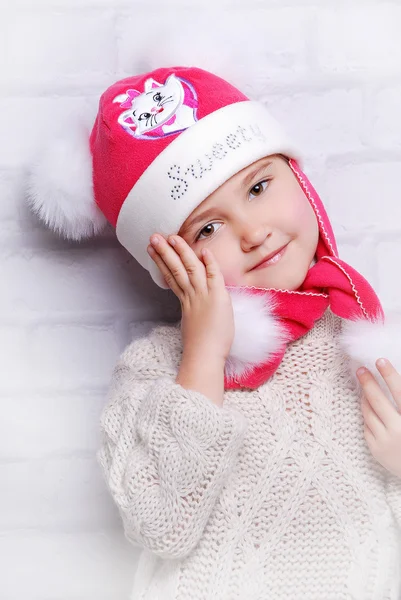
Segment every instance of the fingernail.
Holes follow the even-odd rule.
[[[360,367],[357,371],[357,375],[363,375],[366,371],[367,373],[367,369],[364,367]]]
[[[377,360],[377,365],[381,367],[384,367],[387,363],[387,361],[383,358],[381,358]]]
[[[157,245],[159,242],[159,238],[158,240],[157,236],[152,236],[150,239],[151,243],[155,245]]]
[[[173,238],[169,238],[169,243],[174,246],[175,244],[176,246],[176,240]]]

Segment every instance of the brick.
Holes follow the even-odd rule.
[[[81,458],[72,455],[62,458],[55,457],[44,459],[0,463],[0,473],[3,483],[0,499],[0,530],[4,531],[12,529],[28,529],[34,525],[45,530],[73,530],[77,531],[98,530],[104,527],[115,527],[119,524],[118,511],[109,494],[94,455],[87,458]],[[26,495],[29,489],[29,502]]]
[[[347,73],[356,71],[369,73],[377,72],[381,74],[391,72],[400,73],[401,65],[401,40],[399,33],[401,26],[401,6],[397,3],[377,2],[373,4],[359,4],[349,3],[341,5],[334,4],[329,8],[321,8],[317,13],[317,57],[319,66],[322,70]]]
[[[357,243],[353,244],[341,243],[337,239],[340,258],[349,264],[368,280],[368,281],[375,290],[378,285],[377,274],[377,266],[375,246],[375,241],[371,238],[366,239],[362,236],[359,244]]]
[[[12,389],[21,384],[21,373],[27,371],[28,378],[30,373],[29,364],[29,355],[27,346],[28,342],[28,332],[22,325],[7,325],[2,322],[1,329],[2,344],[0,346],[0,357],[1,371],[2,375],[0,379],[0,391],[7,389]]]
[[[106,391],[95,394],[82,391],[73,393],[62,393],[56,388],[46,394],[41,392],[35,394],[31,391],[13,396],[14,401],[10,404],[10,395],[0,397],[0,405],[2,412],[2,418],[0,422],[0,435],[3,459],[10,460],[32,459],[71,455],[71,457],[94,453],[101,443],[99,427],[100,415],[102,409],[106,402]]]
[[[43,314],[43,322],[7,326],[2,323],[2,336],[3,342],[0,357],[3,370],[0,382],[0,392],[47,390],[56,390],[63,391],[81,388],[104,387],[109,383],[112,370],[120,351],[111,322],[106,323],[104,317],[99,325],[83,320],[79,323],[69,322],[60,323],[52,322]]]
[[[340,224],[347,230],[358,229],[364,236],[364,231],[368,233],[384,227],[397,227],[401,220],[401,205],[398,201],[398,187],[400,167],[400,162],[370,162],[355,164],[351,162],[343,166],[335,166],[327,168],[322,197],[327,197],[330,205],[332,218]]]
[[[381,241],[377,247],[377,259],[380,265],[379,276],[379,288],[383,305],[390,310],[401,311],[401,301],[400,286],[398,274],[401,261],[401,242],[399,236],[395,237],[393,234],[391,241]]]
[[[376,95],[373,101],[372,130],[372,145],[378,148],[383,148],[397,151],[401,150],[401,120],[399,117],[399,109],[401,102],[401,85],[393,87],[386,88],[379,91]]]
[[[100,247],[85,248],[78,245],[65,243],[63,251],[35,250],[22,252],[17,250],[3,254],[0,260],[0,269],[3,277],[14,282],[10,293],[0,298],[0,306],[2,310],[33,311],[40,314],[49,311],[54,314],[68,311],[76,313],[88,312],[91,316],[101,311],[110,311],[114,314],[127,310],[135,318],[141,318],[146,308],[140,305],[141,295],[121,260],[123,252],[118,248]],[[140,264],[132,266],[133,272],[143,270]],[[36,285],[40,278],[41,284]]]
[[[104,386],[108,384],[114,364],[118,357],[119,351],[111,323],[104,323],[100,325],[93,325],[83,322],[58,324],[44,323],[31,328],[29,340],[29,349],[31,357],[29,362],[28,371],[32,371],[32,380],[26,379],[25,387],[29,381],[31,389],[36,386],[49,388],[68,389],[86,386]]]
[[[302,152],[307,153],[309,157],[354,150],[355,151],[362,149],[361,135],[363,130],[362,113],[362,98],[360,90],[328,90],[317,94],[314,90],[309,92],[275,96],[266,100],[267,107],[292,137],[297,141]]]
[[[152,37],[149,37],[147,28],[138,28],[137,23],[148,19],[149,8],[143,5],[119,19],[118,43],[119,47],[119,68],[128,74],[132,72],[132,64],[139,64],[142,72],[164,64],[194,64],[220,74],[247,93],[253,91],[254,83],[286,74],[303,73],[308,70],[307,33],[312,12],[304,7],[266,8],[264,4],[254,7],[250,4],[245,11],[243,5],[231,6],[228,11],[227,3],[213,3],[213,18],[211,19],[210,6],[201,5],[197,8],[195,18],[192,4],[177,11],[171,10],[171,4],[163,4],[157,8],[157,20],[152,22]],[[209,40],[213,53],[206,53],[204,43],[205,39]],[[174,30],[174,42],[166,33]],[[248,48],[244,59],[244,47]]]
[[[35,158],[42,144],[47,143],[51,144],[52,136],[60,130],[62,135],[64,123],[67,131],[67,121],[70,127],[72,122],[68,115],[74,115],[86,109],[87,103],[84,97],[67,97],[53,98],[49,97],[37,98],[10,98],[2,97],[0,101],[0,129],[2,133],[2,138],[8,142],[0,145],[0,167],[17,168],[30,164]],[[29,104],[29,115],[35,115],[32,117],[25,117]]]
[[[24,203],[24,192],[23,179],[21,169],[10,170],[6,169],[4,170],[0,169],[0,222],[4,224],[7,223],[7,228],[11,227],[14,229],[18,228],[18,225],[20,217],[21,207]]]
[[[53,600],[58,599],[79,600],[114,600],[128,598],[132,588],[133,573],[138,557],[138,551],[124,537],[121,531],[104,529],[91,533],[68,532],[16,531],[0,535],[0,554],[2,558],[2,572],[1,597],[5,600],[20,600],[25,597],[31,600]]]
[[[98,11],[94,14],[83,6],[81,11],[50,10],[27,7],[22,11],[10,12],[7,18],[0,21],[0,37],[8,53],[2,57],[2,78],[1,85],[5,88],[19,83],[22,75],[24,87],[21,94],[25,97],[25,108],[20,114],[20,119],[26,126],[33,114],[28,101],[32,84],[36,87],[40,84],[52,82],[54,90],[62,83],[73,84],[79,82],[88,83],[88,79],[95,83],[106,74],[115,68],[116,51],[113,15],[113,10]]]

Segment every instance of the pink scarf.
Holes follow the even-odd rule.
[[[306,334],[323,315],[328,307],[339,317],[351,320],[365,319],[374,322],[384,322],[384,311],[374,290],[362,275],[338,257],[338,251],[332,227],[322,202],[310,182],[294,160],[290,160],[289,164],[315,212],[319,227],[319,238],[316,253],[317,262],[310,268],[302,285],[297,290],[292,291],[269,288],[258,288],[251,286],[226,286],[234,298],[235,294],[243,292],[252,296],[262,296],[280,332],[276,339],[274,351],[264,360],[245,369],[226,369],[224,385],[225,389],[235,389],[245,387],[254,389],[261,385],[273,375],[280,364],[288,344]],[[235,360],[235,356],[230,356],[228,361]]]

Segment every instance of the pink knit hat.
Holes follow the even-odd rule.
[[[157,266],[146,251],[151,234],[158,232],[166,236],[177,233],[189,214],[216,189],[239,171],[265,156],[278,153],[300,160],[300,153],[262,103],[251,100],[225,80],[207,71],[194,67],[171,67],[133,76],[114,83],[101,95],[98,113],[90,135],[82,129],[71,130],[68,136],[53,141],[33,167],[29,183],[28,200],[35,211],[50,227],[70,239],[81,239],[99,232],[107,221],[114,227],[119,241],[150,274],[159,287],[167,288]]]

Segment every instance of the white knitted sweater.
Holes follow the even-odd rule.
[[[401,600],[401,480],[390,474],[372,457],[363,435],[363,420],[356,383],[350,374],[348,358],[337,341],[343,322],[328,310],[309,333],[289,346],[276,375],[257,389],[225,390],[223,407],[219,407],[199,392],[186,390],[175,381],[182,354],[180,324],[162,324],[154,328],[148,337],[137,339],[126,348],[114,372],[109,400],[100,418],[103,440],[97,455],[109,489],[121,515],[127,539],[143,548],[134,580],[133,600]]]

